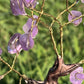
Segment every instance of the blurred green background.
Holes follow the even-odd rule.
[[[26,75],[30,78],[37,80],[44,80],[47,74],[49,69],[53,64],[56,58],[55,51],[54,53],[52,42],[50,37],[49,30],[41,24],[39,23],[38,27],[39,31],[38,34],[34,40],[35,43],[34,48],[28,51],[22,51],[18,57],[16,61],[15,68],[15,69],[21,73]],[[19,33],[23,34],[24,33],[22,29],[23,25],[27,22],[28,17],[24,16],[14,16],[11,11],[10,6],[10,0],[0,0],[0,49],[1,47],[3,51],[2,58],[11,65],[15,55],[12,55],[8,53],[7,48],[8,42],[11,36],[15,33]],[[64,27],[64,38],[63,42],[64,46],[64,62],[67,64],[76,63],[83,59],[84,59],[84,22],[84,18],[82,22],[78,27],[77,25],[77,27],[72,24],[70,24]],[[62,11],[66,8],[66,0],[45,0],[45,4],[44,11],[45,12],[54,16],[56,16]],[[16,73],[12,72],[11,73],[7,75],[4,79],[0,80],[0,84],[19,84],[19,77]],[[60,52],[60,35],[59,26],[56,22],[53,26],[55,40],[58,48],[59,54]],[[82,12],[83,15],[84,11],[84,4],[81,3],[81,1],[72,8],[69,10],[77,10]],[[59,84],[71,84],[69,80],[69,75],[65,77],[61,77],[59,80]],[[6,65],[1,62],[0,63],[0,75],[5,73],[5,72],[9,70],[9,69]],[[42,16],[41,20],[49,25],[52,21],[52,18],[46,16]],[[68,21],[67,16],[68,18],[68,14],[67,12],[63,14],[63,15],[60,19],[59,18],[60,22],[64,23]],[[39,0],[39,4],[36,7],[37,10],[40,10],[42,2],[42,0]],[[76,0],[70,0],[69,2],[69,6],[70,5]],[[29,9],[26,9],[27,12],[30,16],[31,12]],[[24,80],[22,80],[22,84],[25,84]],[[34,14],[38,15],[35,11]],[[84,84],[83,82],[82,84]]]

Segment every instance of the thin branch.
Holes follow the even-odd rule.
[[[18,55],[17,53],[16,56],[14,58],[12,66],[12,70],[14,68],[15,62]]]
[[[42,14],[50,17],[52,17],[61,27],[61,24],[58,20],[62,14],[63,14],[68,10],[74,6],[77,2],[75,1],[73,4],[63,11],[56,17],[53,16],[49,14],[42,12],[44,11],[39,11],[33,8],[30,8],[30,10],[32,10],[40,14],[41,16]],[[26,16],[31,18],[31,16],[27,16],[29,15]],[[44,6],[43,4],[42,8]],[[43,3],[44,3],[44,2],[43,1]],[[33,17],[33,19],[34,19],[34,18]]]
[[[12,67],[7,63],[0,57],[0,60],[7,65],[10,69],[9,71],[8,71],[4,74],[3,75],[4,77],[10,73],[10,71],[11,73],[14,67],[15,62],[17,57],[17,53],[16,56],[14,58],[13,62]]]
[[[3,73],[3,77],[4,77],[10,73],[10,71],[11,73],[14,67],[15,61],[16,61],[17,53],[15,57],[14,56],[14,60],[12,66],[12,67],[7,63],[0,57],[0,60],[7,65],[10,69],[11,70],[7,71],[4,75]]]
[[[68,7],[68,0],[66,0],[66,8],[69,13],[71,12],[67,9]]]
[[[40,19],[39,22],[45,26],[47,28],[49,28],[49,26],[42,21]],[[31,16],[25,15],[28,17],[34,19],[32,20],[36,20],[38,19],[34,18]]]
[[[82,15],[78,17],[66,23],[65,23],[62,25],[63,27],[71,23],[76,20],[77,20],[82,17],[84,16],[84,15]]]
[[[23,75],[19,72],[14,69],[12,69],[12,67],[0,57],[0,61],[9,67],[10,69],[11,70],[18,74],[19,76],[26,79],[27,80],[29,79],[24,75]]]
[[[51,17],[60,25],[61,25],[60,21],[55,18],[57,17],[54,17],[54,16],[43,12],[42,14],[42,12],[35,9],[29,8],[32,10],[40,14],[45,15],[49,17]]]
[[[68,0],[66,0],[66,10],[68,7]]]
[[[47,28],[49,28],[49,25],[46,24],[40,20],[38,21]]]
[[[56,19],[59,19],[62,14],[63,14],[68,10],[74,6],[77,2],[75,1],[73,4],[63,11],[58,15]]]
[[[68,7],[68,0],[66,0],[66,6],[67,12],[69,12],[72,16],[72,13],[67,9]]]
[[[60,30],[60,44],[61,56],[63,59],[63,27],[61,25]]]
[[[21,84],[22,78],[23,77],[20,77],[19,82],[19,84]]]
[[[58,58],[58,55],[59,57],[58,51],[56,47],[55,39],[54,39],[52,26],[54,24],[55,20],[53,20],[49,28],[50,33],[53,44],[55,52]]]
[[[5,74],[3,74],[4,77],[9,74],[12,70],[7,71]]]
[[[12,67],[0,57],[0,61],[1,61],[11,69]]]
[[[33,19],[31,27],[31,33],[33,29],[34,19]],[[31,11],[32,15],[32,19],[33,17],[33,10]],[[33,6],[32,7],[33,9]]]
[[[41,17],[43,13],[43,9],[45,0],[43,0],[41,8],[41,11],[39,17],[38,17],[36,25],[38,25],[38,23],[40,19],[40,17]]]

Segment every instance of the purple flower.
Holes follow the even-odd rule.
[[[32,38],[35,38],[36,34],[37,36],[38,30],[37,26],[34,26],[31,34]]]
[[[21,44],[19,42],[19,37],[22,35],[18,33],[17,33],[13,35],[10,40],[8,44],[8,52],[11,54],[19,53],[22,49]]]
[[[76,69],[72,72],[71,72],[70,76],[70,80],[72,84],[81,84],[84,79],[83,68],[81,67],[79,67]]]
[[[37,0],[23,0],[25,7],[28,7],[26,8],[30,7],[34,8],[36,6],[37,2]]]
[[[2,53],[2,49],[0,47],[0,56]]]
[[[10,5],[12,12],[15,16],[20,15],[27,15],[26,11],[25,13],[25,8],[23,7],[28,7],[26,8],[33,7],[34,8],[36,6],[37,0],[10,0]]]
[[[25,12],[23,0],[10,0],[10,6],[13,14],[16,15],[27,15]]]
[[[36,25],[36,20],[34,20],[33,27],[32,29],[32,21],[33,21],[30,17],[27,22],[23,27],[23,31],[27,34],[30,34],[31,33],[32,38],[35,38],[36,34],[37,36],[38,31],[38,27]],[[33,18],[38,19],[38,16],[34,15]]]
[[[70,13],[69,12],[68,19],[70,21],[76,18],[81,16],[82,15],[80,11],[78,11],[72,10],[70,15]],[[72,22],[75,26],[77,26],[82,22],[82,18],[79,18],[79,19]]]
[[[24,34],[20,36],[19,41],[23,50],[28,50],[32,48],[33,48],[34,44],[34,42],[30,34]]]
[[[84,0],[81,0],[82,3],[84,3]]]

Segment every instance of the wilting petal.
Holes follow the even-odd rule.
[[[38,29],[36,25],[34,28],[33,26],[32,35],[31,33],[32,38],[36,38],[35,37],[38,33]]]
[[[2,53],[2,49],[0,47],[0,56]]]
[[[25,7],[29,8],[30,7],[34,8],[36,6],[37,2],[37,0],[23,0]]]
[[[84,3],[84,0],[81,0],[82,3]]]
[[[81,16],[82,15],[80,11],[78,11],[72,10],[70,15],[70,13],[69,12],[68,19],[70,21],[76,18]],[[79,18],[79,19],[72,22],[75,26],[77,26],[82,22],[82,18]]]
[[[83,80],[80,76],[80,79],[76,77],[78,77],[77,74],[83,73],[83,69],[84,68],[80,67],[76,69],[72,72],[71,72],[70,76],[70,80],[72,84],[81,84]]]
[[[8,52],[11,54],[19,53],[22,49],[21,44],[19,42],[19,38],[21,34],[17,33],[13,35],[10,40],[8,44]]]
[[[27,15],[25,12],[23,0],[10,0],[10,6],[13,14],[16,15]]]
[[[32,48],[33,48],[34,44],[34,42],[31,36],[32,35],[26,34],[24,34],[20,36],[19,40],[23,50],[28,50]]]

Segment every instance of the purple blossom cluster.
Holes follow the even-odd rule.
[[[70,74],[70,80],[72,84],[81,84],[84,79],[84,73],[83,73],[83,68],[82,67],[77,68],[76,70],[73,71],[73,72],[71,72],[71,74]],[[78,18],[79,17],[83,14],[80,11],[72,10],[72,11],[70,11],[69,15],[68,15],[68,21],[70,22],[70,21],[72,21],[72,23],[76,26],[78,26],[82,22],[82,17],[81,18]],[[81,0],[82,3],[84,3],[84,0]],[[77,20],[74,20],[74,19],[78,18]],[[73,21],[74,20],[74,21]]]
[[[81,16],[83,14],[79,11],[74,10],[70,11],[70,12],[68,16],[68,20],[70,21],[76,19],[76,18]],[[80,18],[72,22],[75,26],[77,26],[82,22],[82,18]]]
[[[68,20],[69,22],[81,16],[83,14],[79,11],[74,10],[70,11],[70,12],[68,16]],[[75,26],[77,26],[82,22],[82,18],[80,18],[72,22]],[[82,3],[84,3],[84,0],[81,0]]]
[[[70,74],[70,81],[72,84],[81,84],[84,79],[84,73],[83,73],[83,68],[82,67],[77,68],[76,70],[73,71],[73,72],[71,72],[71,74]],[[72,11],[70,11],[69,15],[68,15],[68,21],[70,22],[71,20],[72,22],[75,26],[78,26],[82,22],[82,17],[80,17],[82,14],[80,11],[72,10]],[[82,3],[84,3],[84,0],[81,0]],[[74,20],[75,19],[78,18],[77,20]],[[80,17],[80,18],[79,17]],[[73,20],[74,20],[74,21]]]
[[[33,17],[35,20],[31,19],[33,18],[29,18],[26,24],[24,24],[23,28],[24,34],[16,33],[12,36],[8,43],[8,52],[11,54],[19,53],[21,50],[25,50],[27,51],[32,48],[33,48],[34,44],[34,40],[33,40],[36,36],[38,32],[38,28],[36,24],[37,20],[36,19],[38,19],[38,16],[34,15],[33,16]],[[28,8],[35,8],[36,4],[37,4],[37,0],[10,0],[10,4],[12,12],[15,16],[20,15],[27,15],[27,13],[25,11],[25,7]],[[71,72],[70,76],[70,80],[72,84],[81,84],[84,79],[83,69],[84,68],[80,67],[78,68],[72,72]],[[69,22],[72,21],[72,23],[76,26],[78,26],[82,21],[82,17],[76,20],[73,20],[81,16],[83,14],[79,11],[74,10],[70,11],[70,12],[68,16],[68,20]],[[0,48],[0,56],[2,52],[2,51]],[[81,0],[82,3],[84,3],[84,0]]]
[[[33,48],[34,44],[34,42],[33,38],[35,38],[38,32],[38,28],[36,24],[36,20],[33,21],[30,17],[27,22],[23,27],[23,30],[25,33],[21,35],[22,34],[16,33],[11,37],[11,38],[8,43],[8,52],[11,54],[19,53],[22,49],[27,51],[28,50],[32,48]],[[34,15],[33,17],[34,19],[38,19],[38,16]],[[33,22],[33,28],[32,25],[32,20]]]
[[[80,67],[76,69],[72,72],[71,72],[70,76],[70,80],[72,84],[81,84],[83,82],[84,78],[83,68],[81,67]]]
[[[27,23],[23,26],[23,30],[25,33],[21,35],[22,34],[16,33],[11,37],[11,38],[8,43],[8,52],[11,54],[19,53],[21,50],[26,50],[26,51],[32,48],[33,48],[34,44],[34,40],[33,40],[36,36],[38,32],[38,28],[36,24],[36,20],[37,18],[38,20],[38,16],[34,15],[33,14],[33,18],[36,19],[34,20],[31,18],[28,19]],[[20,15],[27,15],[27,13],[25,11],[25,7],[28,8],[35,8],[36,4],[37,4],[37,0],[10,0],[10,5],[12,12],[15,16]]]
[[[27,8],[31,8],[29,7],[34,8],[36,6],[37,2],[37,0],[10,0],[10,4],[12,12],[15,16],[20,15],[27,15],[27,13],[25,11],[25,6]]]

